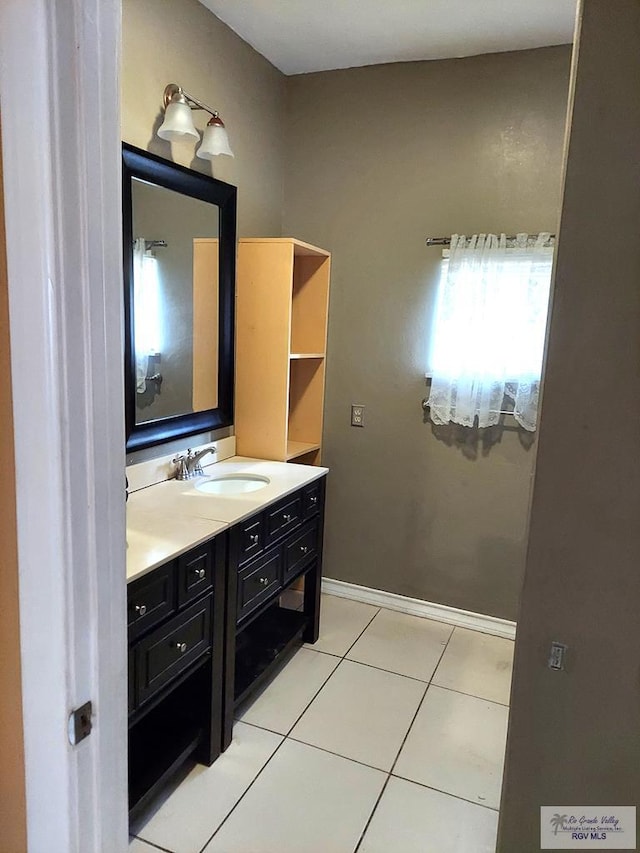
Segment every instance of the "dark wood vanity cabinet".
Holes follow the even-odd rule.
[[[129,695],[129,808],[132,821],[150,803],[170,776],[190,757],[209,766],[231,742],[234,708],[270,677],[296,643],[317,641],[319,626],[325,479],[321,478],[274,503],[221,534],[128,584]],[[303,608],[299,610],[280,605],[281,594],[304,576]]]
[[[223,672],[227,537],[224,533],[129,584],[128,592],[129,682],[129,807],[132,818],[148,804],[169,776],[190,756],[209,766],[221,752],[220,734],[223,708],[220,688]]]
[[[225,653],[222,750],[231,743],[234,709],[270,677],[292,648],[302,642],[316,642],[319,629],[325,482],[324,476],[238,524],[230,529],[227,586],[227,616]],[[303,607],[301,611],[280,606],[280,595],[304,576]]]

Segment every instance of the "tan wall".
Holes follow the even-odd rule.
[[[213,161],[213,175],[238,187],[238,228],[240,236],[278,236],[281,231],[284,156],[283,139],[285,99],[285,77],[196,0],[123,0],[122,117],[122,140],[211,175],[211,162],[196,157],[194,143],[171,144],[158,138],[155,133],[162,120],[162,94],[167,83],[175,82],[220,113],[227,126],[235,158],[219,157]],[[206,123],[205,113],[195,112],[194,121],[201,131]]]
[[[640,799],[640,455],[639,451],[640,407],[640,100],[628,94],[640,91],[640,4],[635,0],[618,0],[612,16],[610,0],[584,0],[584,18],[579,43],[575,94],[564,195],[525,583],[519,622],[499,848],[500,853],[532,853],[539,850],[539,805],[639,805]],[[569,644],[566,672],[552,672],[546,665],[552,639]]]
[[[423,420],[421,402],[426,393],[424,375],[430,321],[441,252],[425,248],[424,237],[479,230],[555,230],[559,207],[563,140],[571,49],[561,47],[456,60],[396,64],[297,76],[288,80],[289,106],[284,232],[327,248],[333,252],[326,412],[323,461],[331,468],[327,509],[325,573],[330,577],[507,618],[514,618],[522,580],[531,476],[535,450],[514,427],[478,443],[469,432],[442,430],[438,438]],[[365,429],[349,427],[350,403],[365,403]]]
[[[26,834],[26,807],[22,715],[17,551],[13,440],[13,432],[9,327],[2,170],[0,151],[0,434],[4,438],[0,445],[0,468],[3,478],[2,510],[0,514],[0,630],[0,850],[21,853],[27,849]]]

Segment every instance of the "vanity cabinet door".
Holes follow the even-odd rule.
[[[171,614],[176,609],[175,578],[175,563],[170,563],[152,571],[138,580],[130,583],[127,590],[128,608],[128,630],[129,640],[133,639]]]
[[[205,543],[200,547],[192,550],[178,558],[178,605],[182,606],[205,592],[212,587],[213,581],[214,553],[211,543]]]
[[[237,616],[238,623],[257,608],[264,601],[269,598],[281,587],[282,565],[282,549],[278,548],[275,552],[265,558],[260,559],[241,570],[238,575]]]
[[[129,649],[128,654],[128,712],[131,713],[135,710],[136,699],[135,701],[135,654],[133,649]]]
[[[303,489],[302,502],[303,518],[309,518],[317,514],[321,508],[322,498],[322,481],[316,481]]]
[[[136,691],[138,704],[142,704],[196,660],[211,647],[211,614],[212,596],[208,596],[166,623],[139,642],[135,648],[136,658]]]
[[[292,531],[300,524],[302,517],[302,497],[300,491],[292,497],[290,496],[266,512],[266,544],[268,545]]]
[[[298,535],[293,536],[285,544],[285,552],[283,585],[285,585],[310,562],[317,554],[318,532],[316,520],[303,528]]]

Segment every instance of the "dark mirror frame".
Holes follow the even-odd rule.
[[[237,189],[233,186],[166,160],[123,142],[122,181],[124,279],[125,301],[125,393],[126,451],[131,452],[185,436],[233,425],[234,371],[234,329]],[[136,424],[136,370],[134,352],[132,191],[132,181],[134,177],[217,206],[219,219],[219,340],[218,367],[218,408]]]

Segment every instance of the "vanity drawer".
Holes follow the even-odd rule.
[[[255,516],[239,524],[234,532],[236,539],[236,543],[237,565],[240,566],[257,556],[263,551],[264,545],[264,517],[261,515],[257,517]]]
[[[192,550],[178,558],[178,605],[181,606],[196,598],[201,594],[212,587],[214,562],[213,557],[213,548],[211,543],[207,543],[197,548]]]
[[[211,647],[211,615],[212,595],[195,604],[142,640],[135,646],[136,662],[136,696],[138,704],[142,704],[196,660]]]
[[[282,565],[282,548],[278,548],[267,557],[258,560],[240,571],[238,575],[237,619],[238,623],[281,587]]]
[[[153,570],[139,580],[131,582],[127,589],[128,634],[130,640],[139,635],[172,613],[176,607],[175,580],[175,564],[171,563]]]
[[[321,506],[322,490],[322,481],[317,481],[304,488],[302,495],[302,506],[303,518],[308,518],[318,513]]]
[[[302,496],[299,491],[296,495],[290,496],[285,500],[280,503],[274,508],[267,510],[266,515],[266,545],[270,544],[274,541],[294,530],[300,524],[302,517]]]
[[[284,552],[284,570],[283,585],[287,584],[297,573],[317,555],[318,532],[316,519],[303,528],[299,533],[286,542]]]

